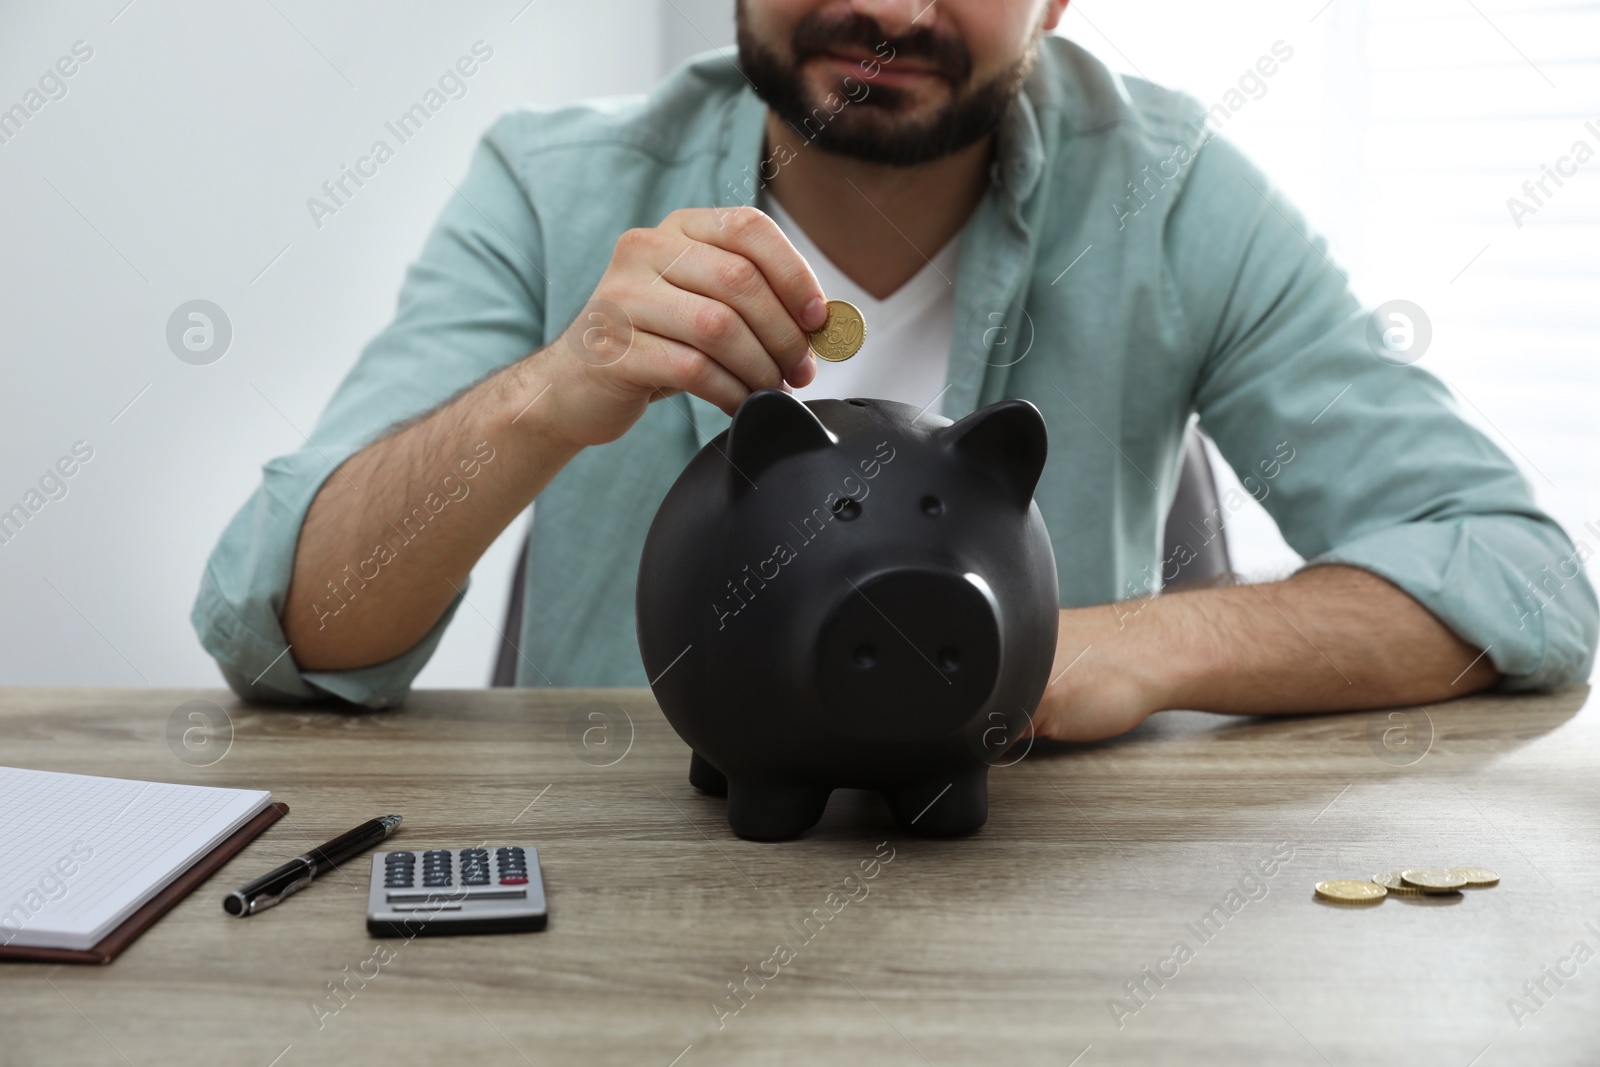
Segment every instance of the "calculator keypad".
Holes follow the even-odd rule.
[[[423,853],[423,886],[428,887],[444,887],[452,884],[452,854],[445,850],[432,850]]]
[[[385,888],[411,888],[414,884],[416,858],[414,854],[409,852],[392,852],[384,856]]]
[[[528,882],[525,852],[522,848],[503,847],[496,850],[496,859],[499,876],[499,885],[524,885]]]
[[[471,886],[489,885],[490,881],[488,863],[488,853],[486,849],[461,849],[460,881],[462,885]]]

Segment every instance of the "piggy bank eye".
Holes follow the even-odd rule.
[[[840,498],[834,502],[832,509],[835,517],[844,521],[849,521],[858,517],[862,510],[860,503],[850,498]]]
[[[938,497],[931,495],[924,495],[920,501],[921,510],[927,515],[934,517],[941,515],[944,509],[942,502]]]

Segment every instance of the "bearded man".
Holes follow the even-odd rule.
[[[693,59],[647,97],[506,114],[489,132],[404,285],[395,319],[362,353],[304,449],[274,461],[210,559],[193,617],[203,642],[241,696],[278,701],[336,698],[376,708],[401,701],[464,598],[471,567],[507,525],[533,504],[517,682],[566,686],[646,685],[632,618],[634,581],[646,528],[669,485],[753,391],[778,388],[801,398],[875,396],[954,418],[1007,396],[1028,399],[1044,414],[1052,443],[1035,496],[1054,541],[1061,606],[1056,668],[1032,723],[1040,736],[1082,740],[1112,736],[1169,707],[1248,713],[1326,711],[1430,702],[1491,687],[1541,690],[1588,677],[1598,616],[1579,550],[1541,510],[1508,457],[1460,418],[1437,378],[1368,344],[1368,316],[1299,214],[1235,148],[1209,131],[1202,103],[1110,70],[1053,31],[1069,0],[740,0],[737,48]],[[1308,564],[1286,580],[1163,593],[1162,520],[1173,498],[1183,443],[1195,417]],[[819,365],[807,346],[831,296],[858,304],[870,326],[866,348],[849,363]],[[1278,41],[1256,66],[1267,77],[1293,50]],[[1221,512],[1196,527],[1196,540],[1215,536]]]

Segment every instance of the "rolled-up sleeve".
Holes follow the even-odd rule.
[[[452,193],[418,260],[409,268],[393,322],[368,344],[330,402],[303,448],[265,463],[261,483],[226,528],[205,567],[191,619],[204,649],[216,659],[227,682],[243,699],[290,704],[333,697],[364,706],[383,707],[402,702],[464,598],[467,586],[458,592],[431,630],[414,647],[388,662],[350,671],[300,671],[280,625],[302,522],[316,494],[346,459],[405,419],[424,413],[491,373],[531,353],[542,338],[545,285],[538,221],[498,140],[496,127],[480,143],[467,176]],[[441,457],[440,477],[453,457]]]
[[[1274,518],[1287,542],[1312,565],[1344,563],[1376,573],[1405,591],[1495,664],[1507,690],[1543,689],[1585,680],[1593,665],[1600,610],[1582,563],[1588,557],[1534,501],[1529,485],[1505,453],[1461,416],[1449,388],[1427,370],[1380,360],[1367,342],[1367,314],[1298,212],[1225,140],[1215,137],[1196,154],[1192,173],[1168,221],[1166,241],[1180,313],[1203,361],[1195,382],[1194,402],[1203,424],[1244,484]]]

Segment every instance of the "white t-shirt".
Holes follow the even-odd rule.
[[[883,301],[873,298],[837,268],[770,194],[761,192],[756,204],[773,219],[814,271],[826,298],[847,300],[862,311],[867,331],[862,349],[848,361],[833,363],[817,360],[818,375],[810,384],[792,391],[799,400],[860,397],[893,400],[940,413],[949,365],[960,232],[910,279]]]

